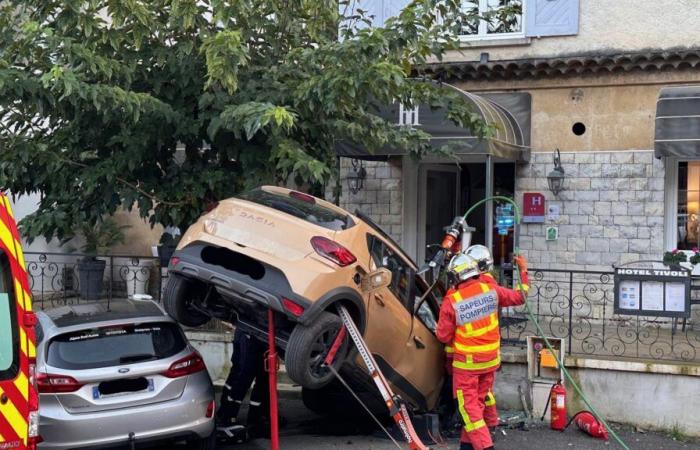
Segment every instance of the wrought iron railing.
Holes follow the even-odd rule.
[[[84,261],[91,259],[90,255],[76,253],[26,252],[25,257],[27,270],[35,308],[44,309],[69,304],[100,300],[110,302],[115,299],[131,297],[135,295],[150,295],[155,301],[160,301],[166,271],[162,270],[159,258],[144,256],[100,255],[95,258],[101,262],[94,266],[86,265]]]
[[[700,311],[694,310],[690,319],[682,322],[666,317],[616,315],[613,310],[614,292],[613,272],[604,272],[530,269],[530,280],[529,305],[546,333],[554,337],[565,338],[567,354],[573,355],[656,361],[661,360],[695,363],[700,363]],[[524,345],[526,336],[536,334],[535,326],[527,317],[524,307],[504,309],[502,313],[502,337],[505,343]]]

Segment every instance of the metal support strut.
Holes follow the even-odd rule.
[[[325,361],[328,366],[332,369],[332,361],[346,333],[349,334],[364,362],[370,375],[374,381],[393,419],[402,433],[405,440],[408,444],[410,450],[430,450],[430,448],[423,444],[417,435],[412,423],[407,409],[402,399],[398,395],[394,394],[388,382],[380,370],[373,356],[369,350],[354,322],[345,307],[338,305],[338,312],[344,325],[334,343],[331,351]],[[332,371],[339,376],[335,370]]]
[[[269,375],[269,394],[270,400],[269,404],[270,410],[270,438],[271,442],[270,446],[271,450],[279,450],[278,406],[277,385],[277,373],[279,368],[275,342],[274,311],[271,309],[268,310],[268,351],[266,354],[266,369]]]

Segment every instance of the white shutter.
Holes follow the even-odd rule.
[[[532,37],[545,36],[574,35],[578,33],[579,23],[579,0],[525,0],[526,26],[526,35]]]

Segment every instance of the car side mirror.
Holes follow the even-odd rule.
[[[361,281],[361,290],[366,293],[370,293],[383,288],[390,286],[392,279],[392,275],[391,271],[385,268],[380,268],[375,271],[365,275]]]

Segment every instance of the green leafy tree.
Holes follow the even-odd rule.
[[[405,148],[418,157],[429,150],[425,134],[419,130],[395,127],[378,117],[378,106],[396,101],[448,107],[450,119],[484,136],[490,127],[461,100],[447,95],[423,77],[420,68],[452,48],[466,18],[457,0],[416,0],[381,27],[368,27],[371,18],[350,3],[312,0],[63,0],[0,1],[0,187],[16,194],[42,192],[39,210],[21,223],[25,236],[71,237],[80,223],[95,224],[119,208],[136,209],[153,224],[186,226],[198,217],[208,203],[254,185],[294,181],[301,186],[319,186],[328,181],[334,171],[334,145],[339,140],[357,141],[372,150],[388,145]]]

